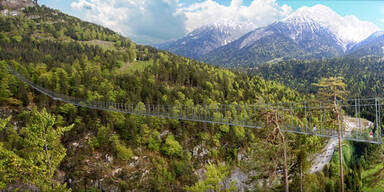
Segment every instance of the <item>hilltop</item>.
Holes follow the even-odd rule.
[[[37,0],[1,0],[0,3],[0,9],[12,9],[12,10],[25,8],[28,7],[32,7],[37,5]]]

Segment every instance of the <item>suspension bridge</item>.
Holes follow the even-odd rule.
[[[136,104],[121,103],[104,101],[91,101],[86,99],[74,97],[54,92],[36,84],[15,70],[12,66],[8,66],[9,72],[21,81],[27,84],[31,87],[54,100],[72,104],[78,106],[93,109],[137,115],[199,122],[219,124],[231,126],[240,126],[250,128],[262,128],[265,121],[260,114],[268,110],[274,110],[281,121],[281,129],[286,132],[324,137],[337,137],[337,133],[334,121],[335,117],[332,112],[334,108],[328,104],[315,101],[268,104],[258,104],[228,105],[224,104],[208,105],[157,105],[140,103]],[[347,126],[343,122],[342,129],[342,139],[347,140],[380,144],[384,143],[382,132],[382,119],[381,115],[383,102],[382,98],[372,98],[368,99],[353,99],[337,103],[339,108],[345,114],[344,118],[349,118],[348,122],[354,124],[353,129],[346,129]]]

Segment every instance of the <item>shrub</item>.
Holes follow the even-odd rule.
[[[115,134],[111,136],[111,139],[110,139],[113,144],[116,154],[118,159],[123,160],[131,160],[134,155],[131,149],[132,148],[127,148],[126,146],[121,143],[117,135],[115,135]]]
[[[121,160],[128,160],[132,159],[132,158],[134,155],[131,149],[124,146],[125,145],[118,144],[120,145],[116,145],[115,148],[117,155],[117,157]]]
[[[168,135],[165,142],[162,147],[162,151],[167,155],[171,156],[175,156],[182,157],[182,148],[178,141],[177,142],[172,134],[171,134],[169,135]]]
[[[157,151],[157,153],[160,149],[161,142],[160,133],[157,131],[153,131],[148,140],[148,147],[150,150]]]

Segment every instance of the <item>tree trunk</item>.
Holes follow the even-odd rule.
[[[284,135],[281,130],[280,127],[279,122],[279,118],[277,113],[276,110],[274,115],[275,117],[275,121],[274,121],[276,128],[278,132],[278,135],[280,135],[283,146],[283,157],[284,163],[283,161],[284,171],[284,178],[285,188],[285,192],[289,192],[289,185],[288,174],[287,157],[287,147]]]
[[[338,109],[337,101],[336,97],[336,93],[334,96],[334,106],[337,117],[338,135],[338,139],[339,157],[339,165],[340,183],[340,192],[344,192],[344,185],[343,172],[343,168],[342,151],[342,147],[341,134],[341,130],[342,124],[340,117],[340,112]],[[336,87],[335,89],[335,94],[336,92]]]
[[[302,162],[300,162],[300,192],[303,192],[303,181],[302,166]]]
[[[282,133],[280,132],[282,139],[283,144],[284,146],[283,145],[284,155],[284,172],[285,188],[285,192],[289,192],[289,186],[288,175],[287,160],[287,151],[286,146],[285,139]]]
[[[340,174],[339,172],[340,176],[340,192],[344,192],[344,187],[343,170],[343,164],[342,153],[342,149],[341,132],[341,126],[339,123],[338,136],[338,140],[339,156],[339,160]],[[338,121],[340,121],[339,117],[338,116]]]
[[[283,162],[284,170],[284,176],[285,188],[285,192],[289,192],[289,184],[288,175],[287,158],[287,148],[285,138],[282,132],[281,131],[278,121],[277,112],[276,114],[276,124],[278,131],[278,132],[281,137],[282,142],[283,146],[283,152],[284,164]]]

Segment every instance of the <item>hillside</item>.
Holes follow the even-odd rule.
[[[356,57],[347,56],[333,59],[311,60],[292,60],[279,62],[271,64],[264,64],[257,68],[250,71],[250,73],[260,75],[267,79],[274,80],[282,83],[289,87],[291,87],[300,92],[315,93],[316,90],[311,85],[323,77],[332,76],[343,76],[348,86],[348,97],[353,98],[358,97],[362,98],[379,97],[383,95],[384,93],[381,88],[383,85],[384,77],[382,72],[383,70],[383,60],[380,56]]]
[[[315,95],[303,94],[274,81],[264,80],[261,75],[253,75],[216,67],[147,46],[137,45],[129,39],[101,26],[86,22],[43,6],[28,7],[16,17],[0,16],[0,189],[11,191],[18,188],[22,189],[48,191],[205,191],[210,188],[238,191],[283,191],[282,158],[283,148],[280,141],[269,138],[277,136],[267,118],[274,111],[264,110],[254,118],[265,118],[264,129],[251,129],[243,127],[156,118],[101,111],[79,107],[53,100],[32,89],[8,73],[7,65],[11,65],[31,81],[52,91],[93,101],[97,100],[133,104],[141,111],[144,104],[178,105],[182,104],[202,108],[219,104],[245,105],[302,101]],[[308,158],[322,149],[326,139],[318,137],[289,134],[284,134],[287,142],[290,189],[297,192],[301,185],[306,189],[327,191],[339,185],[333,181],[338,177],[335,157],[321,174],[309,174],[311,163]],[[346,189],[357,191],[364,187],[359,183],[365,179],[374,180],[381,176],[369,175],[380,168],[375,160],[380,159],[380,147],[376,145],[347,143],[345,170],[347,180]],[[229,108],[228,113],[239,119],[248,115]],[[299,117],[295,123],[304,123]]]
[[[222,26],[213,29],[219,29],[225,33],[218,33],[217,30],[209,30],[211,25],[205,26],[187,35],[183,38],[160,47],[177,54],[198,59],[214,65],[235,68],[252,68],[260,65],[264,63],[270,63],[295,59],[314,59],[331,58],[349,55],[358,55],[361,57],[374,54],[377,55],[382,55],[382,43],[376,43],[376,45],[368,47],[359,47],[370,35],[381,29],[372,23],[360,20],[352,15],[342,16],[326,6],[319,4],[310,7],[303,6],[289,15],[266,26],[250,30],[244,30],[243,34],[239,36],[234,36],[229,31],[237,34],[239,28],[234,28],[230,30]],[[223,43],[219,40],[225,40],[231,37],[230,40]],[[241,26],[240,23],[235,23],[231,26]]]
[[[189,33],[184,37],[175,41],[168,42],[157,46],[160,49],[166,50],[176,54],[182,56],[199,60],[205,55],[215,49],[226,45],[239,38],[245,34],[253,29],[252,25],[248,23],[240,23],[238,24],[230,21],[224,20],[220,20],[215,23],[198,28]]]
[[[357,57],[376,56],[383,56],[384,54],[384,48],[383,50],[384,44],[384,36],[383,31],[379,31],[371,35],[366,39],[355,45],[347,52],[348,56],[353,57]]]
[[[309,58],[320,58],[324,57],[328,58],[338,56],[343,53],[343,48],[338,43],[336,36],[328,29],[311,20],[307,20],[298,22],[296,20],[288,22],[279,22],[263,28],[257,29],[247,34],[233,42],[227,45],[214,50],[206,55],[205,55],[204,59],[206,62],[218,65],[230,67],[253,67],[265,62],[284,60],[292,58],[302,59]]]
[[[100,100],[133,104],[146,103],[172,105],[181,103],[189,105],[242,104],[250,103],[297,101],[303,99],[298,93],[278,83],[215,67],[149,47],[137,45],[128,39],[100,26],[88,23],[43,6],[28,8],[16,17],[0,17],[0,24],[0,100],[3,118],[12,115],[11,120],[0,120],[0,188],[10,190],[20,187],[31,189],[35,188],[64,191],[69,186],[73,191],[102,189],[106,191],[184,191],[188,185],[191,191],[202,184],[197,183],[201,178],[204,182],[205,172],[219,172],[221,176],[215,179],[217,183],[203,185],[220,185],[219,181],[227,178],[227,185],[234,179],[238,181],[236,185],[239,189],[264,188],[281,189],[280,174],[274,176],[273,167],[281,165],[280,160],[266,166],[255,166],[252,161],[264,161],[256,155],[266,150],[257,146],[263,143],[268,134],[257,130],[240,127],[153,118],[105,112],[78,107],[52,100],[28,87],[7,72],[7,64],[15,66],[17,70],[36,83],[55,92],[91,100]],[[293,146],[301,146],[310,140],[315,149],[321,147],[321,138],[293,135],[287,135],[291,140],[288,145],[293,152]],[[248,174],[255,170],[273,172],[269,175],[262,175],[240,179],[235,174]],[[297,155],[307,149],[295,148],[289,163],[293,165],[300,161]],[[291,169],[290,176],[297,179],[299,169]],[[55,134],[49,134],[50,141],[40,139],[48,135],[44,128]],[[258,183],[271,178],[272,183],[263,185]],[[282,148],[276,147],[276,154]]]
[[[37,1],[35,0],[0,0],[0,10],[5,9],[10,9],[14,10],[21,9],[27,7],[32,7],[36,5],[37,3]]]

